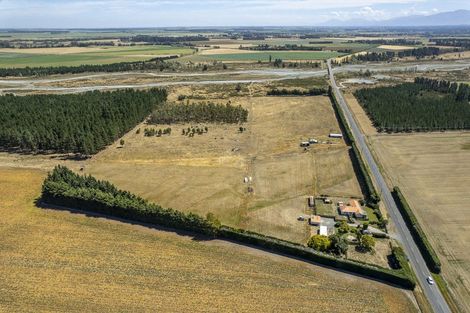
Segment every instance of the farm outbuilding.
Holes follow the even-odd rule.
[[[317,215],[314,215],[309,218],[309,224],[313,226],[317,226],[320,225],[321,221],[321,217]]]
[[[331,138],[342,138],[343,136],[342,134],[338,133],[330,133],[329,136]]]
[[[328,230],[327,226],[323,226],[323,225],[319,227],[319,229],[318,234],[324,236],[328,236]]]
[[[315,208],[315,200],[313,196],[309,196],[308,199],[308,206],[313,208],[314,206]]]

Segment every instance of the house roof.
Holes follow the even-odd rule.
[[[327,226],[320,226],[319,231],[319,235],[323,235],[326,236],[328,235],[328,230]]]
[[[349,204],[348,205],[340,204],[339,207],[341,213],[357,213],[364,214],[364,212],[359,203],[357,200],[351,200]]]
[[[321,217],[317,215],[312,215],[310,219],[312,223],[320,223],[321,221]]]

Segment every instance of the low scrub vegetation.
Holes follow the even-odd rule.
[[[441,269],[441,263],[436,253],[432,247],[420,225],[419,224],[417,219],[400,190],[399,187],[394,187],[393,191],[393,195],[397,203],[399,209],[403,217],[409,228],[411,233],[421,252],[430,270],[435,273],[440,273]]]
[[[156,106],[166,100],[167,94],[165,90],[159,89],[153,89],[146,91],[124,90],[110,92],[101,92],[97,91],[80,94],[62,95],[34,95],[22,96],[6,95],[0,97],[0,147],[4,149],[14,149],[29,152],[47,152],[78,153],[86,155],[94,154],[123,135],[148,116]]]
[[[158,107],[152,114],[148,121],[151,124],[162,124],[185,123],[191,122],[200,123],[207,123],[211,122],[222,123],[242,123],[247,121],[248,111],[240,106],[234,106],[229,102],[226,104],[218,104],[210,102],[208,103],[166,104]]]
[[[468,101],[468,89],[467,85],[457,88],[462,90],[463,96],[457,90],[455,94],[446,92],[446,93],[429,90],[431,87],[424,83],[412,84],[414,83],[407,83],[396,86],[356,90],[355,95],[371,119],[378,131],[395,132],[428,131],[470,129],[470,107]]]

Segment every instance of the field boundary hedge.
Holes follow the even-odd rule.
[[[176,210],[163,208],[126,191],[119,190],[109,182],[96,180],[93,176],[82,176],[75,173],[63,166],[57,166],[45,179],[42,190],[42,199],[44,203],[68,207],[145,223],[191,231],[215,237],[224,238],[260,247],[306,260],[395,284],[412,290],[415,286],[414,279],[402,271],[392,270],[361,262],[343,259],[316,251],[303,245],[256,233],[223,225],[209,215],[205,218],[193,213],[185,213]]]
[[[393,190],[392,194],[397,204],[399,210],[409,228],[412,235],[424,258],[429,269],[434,273],[439,274],[441,271],[441,263],[435,251],[427,238],[411,208],[407,202],[399,187],[395,186]]]
[[[223,225],[219,229],[219,236],[225,238],[240,242],[257,246],[273,251],[300,258],[320,264],[348,271],[354,273],[374,278],[401,286],[408,289],[414,289],[416,284],[413,277],[407,275],[406,271],[399,271],[388,269],[362,262],[349,260],[322,253],[311,248],[295,243],[249,231],[235,228]]]
[[[361,175],[360,177],[366,188],[366,200],[375,210],[379,207],[377,205],[380,201],[380,197],[377,192],[372,182],[368,168],[364,162],[355,142],[354,138],[344,115],[330,86],[328,93],[333,104],[334,109],[338,116],[340,125],[346,135],[347,142],[349,142],[352,147],[354,159]]]

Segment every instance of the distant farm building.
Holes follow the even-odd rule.
[[[318,140],[311,138],[310,137],[309,142],[310,144],[314,144],[318,143]]]
[[[324,236],[328,236],[328,230],[327,226],[320,226],[318,233],[320,235]]]
[[[302,141],[300,144],[301,147],[309,147],[310,145],[311,144],[307,141]]]
[[[345,216],[354,217],[360,219],[366,219],[367,217],[367,213],[363,210],[361,206],[357,200],[351,200],[350,203],[346,204],[346,205],[342,202],[338,202],[338,209],[340,214]]]
[[[321,221],[321,217],[317,215],[314,215],[309,218],[309,224],[313,226],[317,226],[320,225]]]
[[[338,133],[330,133],[329,136],[331,138],[342,138],[343,136],[342,134]]]

